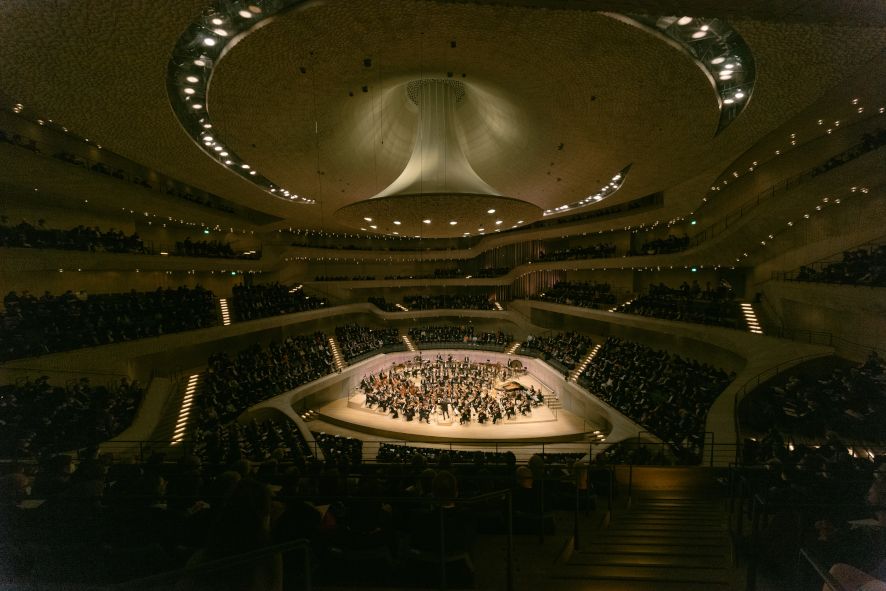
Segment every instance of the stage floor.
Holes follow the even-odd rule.
[[[518,413],[517,418],[492,424],[490,420],[482,425],[473,420],[470,424],[460,425],[457,416],[446,422],[438,413],[431,416],[431,425],[417,420],[407,421],[402,417],[394,420],[388,413],[365,407],[365,398],[362,394],[336,400],[317,410],[323,422],[357,432],[398,441],[441,441],[485,443],[504,442],[567,441],[581,436],[585,429],[592,431],[596,428],[575,415],[563,409],[552,410],[545,405],[533,409],[531,415],[523,416]]]

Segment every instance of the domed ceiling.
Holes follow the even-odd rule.
[[[266,20],[246,34],[233,36],[214,66],[200,106],[211,120],[213,137],[249,165],[236,171],[187,134],[171,105],[169,90],[170,63],[184,34],[213,13],[215,4],[202,0],[172,2],[73,3],[61,10],[53,3],[0,3],[0,99],[23,104],[27,116],[50,118],[124,156],[164,174],[281,219],[275,226],[442,237],[474,235],[529,223],[568,204],[599,207],[588,198],[607,192],[600,208],[664,190],[667,213],[686,214],[729,163],[883,51],[885,34],[880,16],[872,24],[850,13],[836,23],[819,22],[800,11],[796,23],[766,20],[766,11],[729,20],[758,60],[756,86],[744,112],[724,130],[720,122],[721,104],[710,76],[684,48],[623,16],[584,9],[575,3],[491,2],[374,1],[306,2]],[[409,166],[424,115],[409,95],[410,83],[423,80],[457,81],[464,91],[434,146],[447,155],[454,149],[488,190],[483,195],[458,185],[453,170],[441,166],[445,191],[402,193],[386,191]],[[291,193],[291,201],[278,198],[249,180],[251,174]],[[700,0],[698,15],[712,6]],[[255,5],[237,1],[244,13]],[[619,2],[593,4],[616,9]]]

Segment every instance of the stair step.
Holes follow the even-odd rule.
[[[655,554],[619,553],[608,552],[606,553],[573,555],[568,563],[579,565],[622,566],[648,566],[702,568],[725,568],[727,564],[726,556],[720,555],[677,555]]]
[[[638,515],[625,515],[617,517],[619,522],[641,522],[639,521],[654,523],[702,523],[719,524],[723,522],[723,516],[694,516],[696,517],[687,516],[683,517],[679,516],[673,516],[637,514]]]
[[[614,534],[625,533],[643,535],[672,535],[681,534],[702,536],[708,538],[723,536],[726,533],[709,527],[698,527],[679,525],[637,524],[618,523],[613,525],[610,531]]]
[[[581,550],[575,552],[573,556],[580,556],[584,554],[603,554],[609,552],[623,554],[652,555],[690,556],[700,556],[717,557],[726,555],[726,551],[718,547],[704,544],[692,545],[652,544],[615,543],[594,541],[592,542],[583,542]]]
[[[626,541],[631,541],[635,539],[646,539],[651,540],[660,539],[674,542],[684,539],[704,540],[705,544],[720,540],[727,540],[729,536],[724,532],[685,532],[662,530],[654,530],[650,531],[638,530],[620,531],[622,530],[604,530],[596,533],[595,539],[623,539]]]
[[[578,565],[570,563],[561,566],[561,572],[552,574],[553,578],[580,578],[588,582],[604,580],[643,581],[666,581],[674,583],[710,584],[712,583],[728,584],[727,573],[723,568],[706,568],[643,566],[634,565],[629,566]]]

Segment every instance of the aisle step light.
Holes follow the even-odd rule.
[[[408,308],[407,308],[401,304],[397,303],[399,304],[395,304],[395,307],[402,311],[407,312],[409,311]]]
[[[517,350],[521,347],[521,343],[517,340],[506,352],[506,354],[510,355],[515,354]]]
[[[188,420],[193,402],[193,398],[199,381],[200,374],[194,374],[189,377],[186,387],[178,417],[174,430],[171,442],[171,445],[176,445],[182,442],[187,429]]]
[[[417,351],[417,349],[408,336],[404,334],[401,337],[408,350],[411,352],[413,352]]]
[[[748,327],[749,332],[756,334],[764,334],[751,303],[741,303],[740,306],[746,323]]]
[[[586,356],[569,378],[570,382],[577,383],[578,378],[588,366],[594,358],[595,358],[602,345],[598,344],[593,347],[593,348]]]
[[[633,302],[633,299],[629,300],[620,305],[627,307]],[[616,312],[619,306],[619,305],[617,305],[607,311],[611,312]]]
[[[498,311],[502,311],[503,309],[503,308],[500,303],[496,301],[497,302],[493,302],[493,304],[496,310]]]
[[[328,340],[332,353],[335,366],[337,370],[341,370],[346,366],[344,359],[334,338],[335,337],[329,337]]]
[[[226,298],[220,298],[219,301],[223,324],[225,326],[231,325],[231,320],[227,302]]]

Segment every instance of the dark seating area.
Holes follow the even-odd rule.
[[[487,295],[479,295],[459,294],[457,295],[415,296],[408,296],[404,297],[404,305],[410,310],[453,309],[469,309],[492,310],[496,309],[492,300]]]
[[[374,305],[381,310],[388,312],[396,312],[401,310],[393,303],[387,302],[385,298],[381,297],[369,297],[368,302]]]
[[[311,432],[317,445],[323,453],[326,461],[339,466],[340,467],[357,466],[361,464],[362,460],[363,441],[359,439],[321,432]]]
[[[0,216],[0,247],[8,247],[71,250],[94,252],[127,253],[134,254],[151,254],[137,233],[129,235],[113,228],[104,233],[97,227],[89,227],[81,225],[66,230],[46,227],[44,219],[38,220],[36,226],[24,220],[15,226],[8,224],[7,216]]]
[[[691,285],[684,281],[679,288],[672,288],[662,284],[650,285],[648,294],[640,296],[628,303],[623,304],[616,308],[618,312],[635,314],[643,316],[741,329],[745,329],[745,323],[740,306],[729,286],[722,284],[715,288],[708,284],[703,290],[696,280]]]
[[[740,415],[743,428],[750,434],[762,435],[774,427],[780,433],[794,441],[811,443],[821,441],[830,433],[847,440],[877,442],[883,441],[886,422],[886,367],[878,355],[872,354],[864,364],[856,364],[837,358],[824,358],[795,371],[790,371],[748,395],[743,402]]]
[[[802,266],[793,278],[798,281],[881,287],[886,286],[886,245],[873,246],[844,252],[842,260],[817,264],[810,266]]]
[[[182,256],[208,258],[218,258],[252,260],[257,260],[261,258],[261,254],[260,250],[252,249],[244,250],[240,249],[236,250],[233,248],[232,244],[217,240],[205,240],[193,241],[188,236],[185,240],[176,242],[175,248],[171,254],[175,256]]]
[[[638,248],[632,251],[630,255],[637,256],[666,254],[679,252],[685,250],[689,245],[689,236],[682,236],[668,235],[666,238],[656,239],[646,241]]]
[[[714,401],[735,377],[718,368],[610,336],[604,343],[592,362],[580,376],[579,383],[670,445],[679,456],[697,458],[702,442],[707,412]]]
[[[561,281],[545,292],[533,297],[533,299],[574,306],[593,308],[608,308],[616,303],[615,294],[611,293],[611,286],[607,283],[577,282]]]
[[[283,285],[277,282],[265,284],[254,284],[250,282],[233,286],[230,304],[233,316],[236,321],[246,321],[280,315],[313,310],[325,305],[326,299],[314,298],[305,294],[300,286],[291,286]]]
[[[80,348],[134,340],[213,326],[218,322],[214,294],[198,286],[193,289],[183,286],[176,289],[159,288],[154,291],[87,295],[70,291],[60,295],[45,294],[39,298],[27,292],[11,292],[4,297],[5,312],[0,316],[0,361],[71,350]]]
[[[38,459],[50,454],[78,450],[94,446],[118,435],[132,423],[144,392],[141,386],[124,378],[109,385],[93,385],[86,377],[62,386],[51,385],[47,376],[38,378],[0,386],[0,455],[5,458],[24,459]]]
[[[229,465],[242,460],[253,462],[264,462],[272,460],[279,462],[294,462],[303,465],[307,458],[311,458],[313,454],[307,442],[295,423],[287,418],[277,420],[251,421],[246,424],[235,422],[219,426],[216,430],[205,432],[200,442],[195,446],[194,453],[205,463],[212,465]]]
[[[738,543],[743,547],[752,548],[757,576],[768,581],[793,582],[796,589],[822,589],[821,580],[809,564],[797,559],[801,548],[844,589],[882,589],[872,579],[886,580],[886,542],[882,535],[886,522],[886,457],[856,446],[832,433],[815,445],[788,443],[785,435],[773,428],[760,440],[746,442],[744,453],[745,466],[738,470],[736,479],[740,488],[742,503],[736,508],[747,525],[738,532]],[[763,516],[756,525],[750,518],[753,511]],[[858,586],[866,580],[870,585]]]
[[[606,258],[615,256],[616,248],[614,244],[608,243],[601,243],[587,246],[577,246],[554,250],[550,252],[541,252],[535,260],[539,262],[551,261],[576,260],[602,258]]]
[[[240,351],[232,357],[225,353],[213,354],[208,361],[208,368],[193,399],[196,409],[195,417],[194,438],[199,445],[220,427],[233,421],[252,405],[317,379],[332,372],[334,366],[326,335],[320,331],[312,334],[289,337],[282,342],[272,342],[266,348],[256,344]]]
[[[571,371],[579,361],[586,355],[593,343],[591,337],[573,332],[566,332],[548,336],[541,336],[529,335],[521,345],[520,354],[537,356],[544,360],[553,360],[563,368]]]
[[[397,328],[374,328],[353,324],[336,327],[336,338],[340,349],[346,361],[350,362],[354,359],[382,349],[386,347],[404,346]]]
[[[468,345],[476,345],[503,346],[513,340],[513,336],[502,331],[493,332],[487,331],[477,331],[473,325],[464,325],[460,326],[450,325],[429,325],[427,326],[413,328],[409,330],[409,338],[416,343],[460,343]]]

